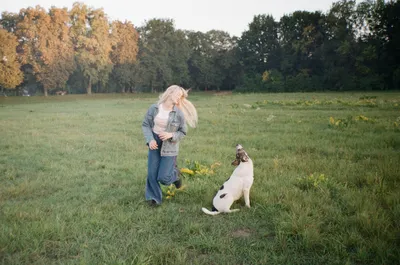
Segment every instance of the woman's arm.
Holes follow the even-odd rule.
[[[187,131],[187,127],[185,119],[183,115],[182,113],[179,126],[176,132],[173,133],[171,140],[172,141],[174,142],[179,141],[186,136]]]
[[[152,108],[154,107],[150,107],[148,110],[142,123],[142,128],[144,136],[146,140],[146,142],[148,145],[150,141],[155,140],[153,134],[152,130],[153,118],[153,113]]]

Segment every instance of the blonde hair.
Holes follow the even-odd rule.
[[[188,91],[181,87],[176,85],[171,85],[173,86],[168,87],[164,93],[160,95],[158,103],[159,104],[166,102],[170,97],[176,93],[181,92],[182,92],[182,96],[179,100],[177,107],[183,112],[186,122],[190,127],[195,128],[197,124],[198,120],[197,110],[196,109],[192,103],[188,100],[187,99],[188,95]]]

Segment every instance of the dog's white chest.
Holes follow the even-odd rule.
[[[224,194],[231,196],[235,200],[240,199],[243,194],[243,190],[249,190],[253,183],[253,166],[251,162],[249,163],[241,163],[234,171],[228,180],[222,185],[220,189],[215,196],[213,201],[215,202],[219,201],[224,198]]]

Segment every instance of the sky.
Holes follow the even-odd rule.
[[[146,21],[155,18],[164,18],[173,19],[175,24],[175,29],[181,29],[205,32],[213,29],[227,32],[232,36],[241,36],[242,32],[248,29],[248,25],[252,22],[254,16],[262,14],[272,15],[277,22],[284,15],[292,13],[295,11],[318,11],[327,12],[335,1],[331,0],[199,0],[195,1],[189,0],[143,0],[139,1],[133,0],[82,0],[87,6],[95,8],[102,8],[110,20],[130,21],[137,27],[143,26]],[[76,0],[72,1],[68,0],[2,0],[0,6],[0,12],[4,11],[18,13],[20,9],[39,5],[48,10],[52,5],[59,8],[66,7],[71,10],[73,4]]]

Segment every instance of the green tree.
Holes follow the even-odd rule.
[[[5,11],[1,14],[0,24],[3,28],[4,29],[8,31],[8,32],[15,33],[16,29],[16,26],[18,22],[20,17],[19,16],[17,13],[13,13]]]
[[[192,82],[194,88],[207,90],[209,88],[211,76],[214,72],[213,68],[210,43],[208,37],[205,33],[199,32],[192,32],[187,32],[189,46],[191,50],[191,54],[188,63],[190,73]]]
[[[20,84],[23,80],[23,75],[20,69],[20,64],[17,59],[17,55],[16,50],[18,44],[16,36],[4,29],[0,29],[0,84],[1,88],[13,89]]]
[[[249,29],[243,32],[238,44],[242,57],[243,64],[247,72],[253,72],[261,75],[266,69],[278,68],[280,60],[280,46],[278,40],[278,23],[274,21],[273,17],[269,15],[257,15],[249,25]]]
[[[243,65],[245,86],[252,90],[263,90],[262,75],[265,71],[265,70],[278,69],[280,64],[281,52],[278,37],[278,29],[279,24],[275,22],[273,17],[269,15],[257,15],[249,25],[249,30],[244,31],[238,43],[238,46],[240,54],[240,60]]]
[[[355,40],[355,36],[357,21],[356,23],[355,1],[342,0],[334,3],[326,16],[326,23],[325,38],[323,47],[324,79],[331,90],[352,90],[357,89],[357,84],[355,74],[355,66],[357,51],[357,44]]]
[[[381,4],[377,11],[381,19],[379,24],[375,26],[374,30],[380,42],[384,54],[381,61],[380,67],[381,73],[384,77],[388,88],[399,89],[400,87],[400,14],[400,1],[391,1],[383,5]]]
[[[140,37],[139,42],[139,62],[138,69],[136,74],[138,85],[153,92],[157,91],[161,91],[169,85],[174,83],[179,85],[183,85],[189,80],[187,67],[187,62],[189,58],[189,50],[183,32],[175,30],[173,20],[167,19],[153,19],[148,21],[145,25],[139,28]]]
[[[170,61],[170,66],[172,70],[172,83],[181,85],[185,87],[189,86],[190,82],[190,78],[188,65],[188,61],[190,57],[191,52],[187,38],[187,36],[184,31],[180,30],[176,30],[173,35],[171,40]]]
[[[292,14],[283,16],[280,21],[280,40],[284,56],[281,65],[281,69],[285,75],[295,75],[307,68],[310,73],[316,74],[321,70],[320,53],[320,48],[324,40],[324,24],[323,26],[324,17],[321,12],[296,11]]]
[[[206,33],[198,32],[187,32],[189,44],[191,51],[191,55],[188,62],[191,76],[194,87],[198,89],[215,89],[219,90],[223,88],[230,88],[232,89],[237,81],[239,73],[235,67],[238,67],[237,48],[237,39],[231,37],[228,33],[223,31],[211,30]]]
[[[324,41],[324,15],[320,12],[297,11],[293,13],[282,17],[279,24],[280,41],[282,49],[282,59],[280,65],[280,70],[284,77],[285,87],[285,91],[297,91],[316,90],[321,89],[321,84],[318,77],[323,74],[323,67],[321,47]]]

